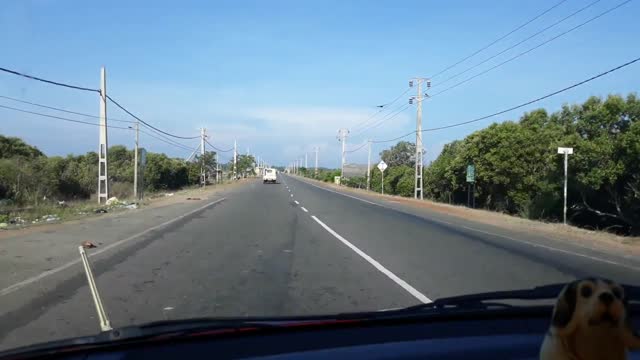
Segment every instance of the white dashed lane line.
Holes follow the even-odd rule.
[[[299,202],[296,200],[293,201],[298,205],[299,205]]]
[[[290,197],[293,197],[293,194],[290,194]]]
[[[301,207],[301,208],[304,212],[308,212],[308,211],[305,207]]]

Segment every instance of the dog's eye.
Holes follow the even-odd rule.
[[[622,297],[622,291],[618,288],[613,288],[612,291],[613,295],[618,299],[621,299]]]
[[[592,295],[593,291],[591,287],[589,286],[583,286],[580,291],[582,297],[587,298],[588,298]]]

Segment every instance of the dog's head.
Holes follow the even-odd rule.
[[[552,334],[562,336],[571,335],[577,328],[586,331],[612,331],[620,334],[628,348],[635,348],[640,340],[631,328],[630,315],[624,288],[618,284],[610,280],[589,278],[572,282],[565,286],[560,293],[553,311],[551,329]]]

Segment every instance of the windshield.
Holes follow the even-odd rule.
[[[348,313],[401,308],[459,295],[531,288],[592,275],[640,286],[640,100],[637,95],[640,62],[637,52],[639,2],[538,1],[534,2],[406,2],[274,1],[173,3],[112,1],[97,6],[90,1],[3,1],[0,24],[0,274],[0,349],[99,333],[107,322],[113,328],[157,321],[209,317],[294,316]],[[86,268],[91,268],[97,291],[90,289]]]

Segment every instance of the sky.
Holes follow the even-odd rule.
[[[411,77],[431,78],[430,98],[423,102],[423,128],[431,128],[464,121],[500,111],[576,83],[640,56],[638,50],[640,1],[636,0],[507,63],[443,93],[434,94],[524,52],[625,1],[567,0],[517,31],[443,73],[433,76],[561,2],[557,0],[524,1],[509,0],[393,1],[127,1],[7,0],[0,2],[0,67],[89,88],[100,88],[100,67],[107,68],[107,93],[144,121],[178,136],[196,136],[206,127],[210,144],[227,151],[236,139],[239,153],[249,152],[274,165],[286,165],[308,152],[310,165],[317,146],[320,167],[339,167],[342,146],[336,137],[339,128],[348,128],[347,149],[347,163],[367,163],[366,139],[386,140],[415,130],[416,108],[413,104],[393,117],[394,110],[403,108],[417,89],[406,92]],[[639,62],[577,88],[523,108],[480,122],[423,135],[427,162],[434,160],[444,145],[498,121],[517,120],[525,111],[543,107],[552,113],[565,104],[581,102],[592,96],[638,92]],[[80,154],[98,149],[98,127],[0,109],[0,134],[21,137],[50,155]],[[99,96],[95,93],[58,87],[0,72],[0,95],[99,116]],[[140,144],[149,150],[185,158],[192,152],[141,134]],[[92,122],[97,119],[42,109],[0,98],[0,105]],[[109,145],[122,144],[132,148],[135,137],[131,130],[109,129]],[[110,126],[130,126],[114,120],[134,120],[109,103],[107,113]],[[371,157],[377,162],[380,152],[394,143],[374,143]],[[569,18],[508,51],[504,50],[564,18]],[[175,140],[194,149],[199,140]],[[454,79],[447,79],[481,62],[485,62]],[[227,162],[233,153],[223,152],[219,160]],[[383,108],[376,107],[398,98],[395,102]],[[374,128],[366,127],[384,120]],[[405,139],[415,141],[415,134]]]

